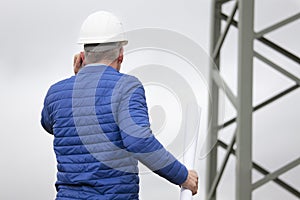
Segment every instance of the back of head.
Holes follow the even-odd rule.
[[[85,62],[86,64],[97,63],[101,62],[104,63],[110,63],[117,59],[118,58],[122,47],[122,43],[120,42],[112,42],[114,43],[86,44],[84,45],[85,57]]]

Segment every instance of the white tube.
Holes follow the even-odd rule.
[[[187,169],[194,169],[194,164],[196,155],[198,136],[199,126],[200,122],[201,110],[197,105],[195,109],[195,106],[189,105],[187,111],[185,121],[186,121],[185,126],[185,135],[184,148],[185,150],[183,156],[183,162]],[[181,187],[180,198],[180,200],[192,200],[192,191],[188,189]],[[191,135],[189,134],[192,134],[192,139],[191,141],[188,139]]]
[[[192,144],[187,150],[184,154],[184,162],[185,166],[189,169],[194,169],[194,159],[195,157],[197,144],[197,140],[195,139]],[[192,191],[188,189],[181,187],[180,200],[191,200],[192,198]]]
[[[180,196],[180,200],[192,200],[192,191],[188,189],[182,188],[181,189]]]

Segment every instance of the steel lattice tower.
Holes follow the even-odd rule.
[[[252,160],[252,123],[253,113],[263,107],[283,97],[299,88],[300,84],[300,79],[277,64],[254,50],[253,45],[254,39],[273,49],[289,59],[300,65],[300,58],[272,41],[263,36],[277,29],[300,18],[300,13],[289,17],[286,19],[258,32],[254,32],[254,0],[236,0],[230,16],[222,13],[222,5],[230,0],[212,0],[211,43],[210,54],[215,64],[210,68],[210,88],[212,92],[212,103],[210,107],[211,119],[211,123],[208,141],[211,146],[215,145],[208,156],[207,161],[207,175],[206,186],[207,184],[206,197],[207,200],[217,200],[216,192],[229,158],[231,154],[236,155],[236,183],[235,187],[236,195],[236,200],[252,200],[252,191],[270,181],[274,181],[277,184],[297,197],[300,198],[299,188],[294,188],[279,178],[279,176],[300,164],[300,156],[295,160],[272,172],[270,172]],[[294,85],[254,107],[252,102],[253,74],[253,58],[255,57],[295,82]],[[221,66],[220,55],[223,43],[226,38],[228,32],[231,27],[238,28],[238,82],[237,97],[223,79],[219,71]],[[219,116],[219,95],[220,88],[224,92],[236,110],[237,116],[223,124],[219,124],[218,120]],[[221,129],[227,127],[236,122],[236,128],[231,142],[227,144],[219,139],[218,134]],[[217,169],[217,148],[222,148],[226,150],[225,156],[222,161],[221,168]],[[264,177],[252,184],[252,169],[258,170]],[[221,32],[221,21],[227,21],[223,32]],[[234,16],[238,10],[239,14],[238,21],[234,20]]]

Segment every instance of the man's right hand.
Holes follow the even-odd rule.
[[[181,186],[184,188],[191,190],[193,195],[197,194],[198,188],[198,177],[197,172],[193,170],[189,170],[188,172],[188,176],[186,180]]]

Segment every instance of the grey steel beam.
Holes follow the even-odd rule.
[[[294,91],[300,87],[298,84],[296,84],[292,86],[283,91],[276,95],[259,104],[253,108],[253,112],[254,112],[272,103],[277,100]],[[231,125],[236,122],[237,118],[236,117],[227,121],[219,126],[219,129],[222,129],[227,127]]]
[[[290,52],[278,45],[262,36],[262,37],[256,39],[264,44],[280,53],[288,58],[292,60],[298,64],[300,64],[300,58],[294,54]],[[238,27],[238,22],[236,20],[232,20],[232,23],[231,23],[234,27]],[[228,16],[222,13],[221,16],[221,17],[223,20],[227,20]]]
[[[291,162],[277,170],[272,173],[270,173],[263,178],[259,180],[253,184],[253,190],[254,190],[267,183],[273,180],[282,174],[295,167],[299,165],[300,163],[300,156],[299,158]]]
[[[260,54],[256,52],[254,52],[254,56],[260,60],[267,64],[279,72],[296,82],[298,84],[300,84],[300,79],[296,76],[284,69],[270,60]]]
[[[212,77],[212,73],[215,67],[219,70],[220,58],[218,56],[213,59],[214,63],[210,67],[210,80],[209,85],[211,93],[211,100],[212,102],[209,108],[209,119],[211,119],[211,123],[209,127],[208,142],[208,146],[210,153],[208,154],[206,162],[207,166],[207,170],[206,183],[207,187],[206,191],[206,195],[208,195],[209,191],[217,172],[217,150],[218,132],[218,128],[219,96],[219,91],[218,87]],[[216,0],[212,0],[211,21],[211,30],[212,36],[211,34],[210,51],[210,55],[212,58],[213,51],[220,36],[221,30],[221,20],[220,16],[221,12],[221,4]],[[209,200],[216,200],[216,193],[214,193]]]
[[[282,97],[283,97],[292,92],[300,87],[298,84],[296,84],[292,86],[283,91],[271,98],[265,101],[254,107],[254,111],[256,111],[266,106]]]
[[[255,37],[258,38],[262,37],[262,36],[271,32],[287,24],[291,23],[296,20],[299,19],[300,19],[300,13],[298,13],[294,15],[273,25],[260,31],[255,34]]]
[[[300,58],[294,54],[288,51],[280,46],[269,40],[264,37],[260,37],[262,38],[258,38],[257,40],[268,46],[273,49],[290,59],[298,64],[300,64]]]
[[[236,140],[236,131],[235,131],[231,141],[229,145],[228,145],[226,149],[226,153],[222,162],[220,169],[217,174],[210,189],[207,200],[208,199],[210,199],[214,193],[215,193],[222,176],[229,159],[230,155]]]
[[[238,37],[238,82],[237,127],[236,146],[237,144],[236,155],[236,200],[252,200],[252,113],[253,109],[252,102],[253,94],[252,96],[253,78],[253,53],[254,31],[254,0],[239,0],[239,14]]]
[[[237,98],[233,93],[232,91],[227,84],[223,79],[218,71],[214,70],[213,70],[212,74],[213,78],[212,76],[213,79],[220,89],[222,89],[230,101],[232,105],[236,108],[237,108]]]
[[[292,194],[299,198],[300,198],[300,191],[299,191],[291,186],[290,185],[279,178],[275,178],[273,181],[280,186],[291,193]],[[264,175],[266,175],[270,174],[270,172],[258,164],[254,162],[253,163],[253,169],[257,170],[260,173]],[[223,142],[224,141],[219,140],[217,145],[225,149],[228,149],[228,145]],[[231,152],[234,156],[236,153],[236,152],[233,148],[231,151]]]
[[[227,34],[231,25],[233,19],[237,10],[238,6],[238,1],[236,1],[232,11],[230,17],[228,17],[224,31],[220,36],[215,47],[214,48],[213,55],[213,59],[214,59],[218,56],[224,41]]]

